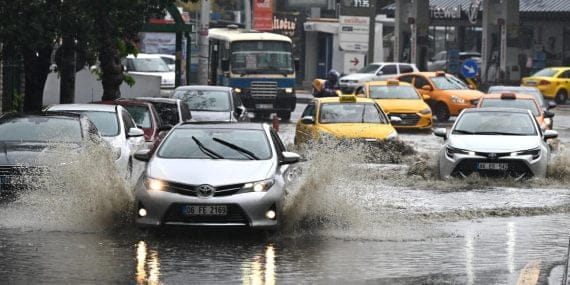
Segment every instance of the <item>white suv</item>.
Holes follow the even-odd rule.
[[[415,64],[408,63],[386,62],[376,62],[368,65],[359,70],[358,72],[341,77],[339,83],[340,88],[342,89],[344,93],[350,93],[357,87],[368,81],[379,80],[387,80],[395,77],[402,73],[415,72],[419,71]]]

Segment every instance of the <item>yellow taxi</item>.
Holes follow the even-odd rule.
[[[557,104],[563,104],[567,101],[570,90],[570,67],[548,67],[550,68],[545,68],[528,77],[523,78],[521,82],[521,86],[530,86],[537,87],[541,92],[545,98],[554,99]]]
[[[397,129],[414,129],[429,130],[432,126],[432,112],[430,107],[423,101],[429,99],[428,95],[421,96],[411,84],[404,82],[400,82],[397,80],[390,80],[386,81],[372,81],[368,82],[363,86],[356,89],[355,95],[373,99],[378,103],[388,116],[396,116],[402,119],[400,123],[393,122],[393,126]]]
[[[315,99],[307,105],[296,125],[296,129],[294,141],[295,146],[313,140],[318,140],[324,137],[331,136],[336,138],[359,139],[363,139],[367,141],[373,141],[395,139],[398,137],[398,133],[391,124],[390,120],[381,108],[374,100],[366,98],[359,98],[354,95],[342,95],[338,97],[333,97],[319,98]],[[399,117],[392,117],[392,121],[399,121]]]
[[[543,130],[551,129],[551,121],[555,113],[548,111],[543,111],[543,109],[532,95],[528,95],[509,92],[504,92],[499,94],[485,94],[480,100],[477,106],[478,108],[493,107],[502,107],[511,108],[528,109],[535,117]]]
[[[449,120],[450,116],[457,116],[463,109],[476,107],[479,99],[484,93],[477,90],[473,90],[474,86],[469,86],[453,75],[440,71],[435,72],[417,72],[402,74],[396,78],[400,81],[411,83],[417,89],[420,94],[430,96],[426,101],[429,105],[438,121],[444,122]]]

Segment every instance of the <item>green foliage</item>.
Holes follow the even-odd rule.
[[[124,78],[124,81],[130,86],[128,87],[132,87],[135,83],[135,79],[130,75],[126,74]]]
[[[12,110],[10,111],[19,112],[23,111],[24,101],[24,95],[15,90],[12,99]]]

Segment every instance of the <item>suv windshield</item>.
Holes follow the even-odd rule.
[[[173,98],[177,98],[182,100],[188,106],[191,111],[230,111],[230,99],[229,92],[216,90],[183,90],[181,91],[176,91],[173,96]]]

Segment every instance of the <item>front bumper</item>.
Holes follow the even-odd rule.
[[[205,198],[185,195],[177,193],[158,191],[148,191],[141,179],[137,184],[135,194],[136,216],[135,221],[136,225],[141,227],[178,226],[217,227],[248,227],[260,229],[273,229],[277,227],[281,218],[280,209],[283,195],[283,191],[277,183],[266,192],[237,194],[226,196]],[[203,206],[222,205],[227,206],[227,216],[188,216],[183,213],[183,208],[189,205]],[[266,218],[266,212],[273,209],[277,214],[275,219]],[[139,216],[139,208],[144,208],[147,212],[145,217]]]
[[[245,106],[248,110],[248,112],[268,113],[279,112],[293,112],[295,109],[297,101],[296,93],[286,93],[284,89],[278,90],[276,94],[271,96],[252,96],[248,89],[244,89],[240,95],[240,97]]]
[[[415,113],[389,113],[388,116],[396,116],[402,119],[402,123],[392,123],[392,126],[397,129],[421,129],[419,130],[431,129],[433,121],[432,118],[432,114],[424,114],[426,115]]]

